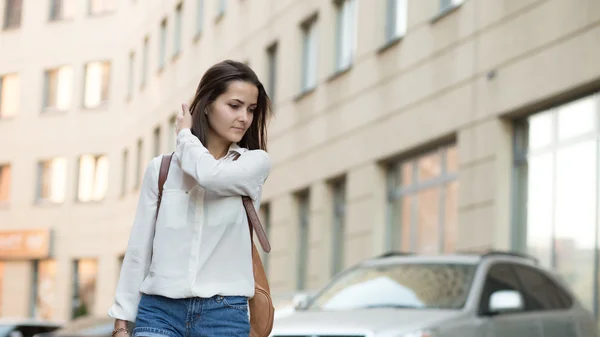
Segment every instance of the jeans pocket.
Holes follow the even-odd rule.
[[[226,307],[239,310],[246,311],[248,310],[248,298],[244,296],[224,296],[222,300],[223,305]]]

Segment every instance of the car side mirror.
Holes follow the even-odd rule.
[[[295,310],[306,310],[308,307],[308,303],[310,298],[309,294],[305,293],[299,293],[294,296],[292,302],[293,302],[293,306]]]
[[[524,301],[522,295],[518,291],[510,290],[502,290],[493,293],[490,298],[489,305],[489,314],[499,314],[503,313],[520,311],[524,309]]]

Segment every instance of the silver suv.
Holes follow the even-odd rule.
[[[365,262],[340,274],[314,296],[297,299],[296,311],[290,315],[276,320],[271,337],[319,337],[497,337],[599,337],[595,319],[589,311],[583,308],[575,296],[561,280],[550,272],[539,267],[535,259],[523,255],[500,252],[491,252],[484,254],[464,254],[437,256],[424,256],[401,254],[388,254]]]

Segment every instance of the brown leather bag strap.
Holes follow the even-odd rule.
[[[242,196],[242,202],[246,212],[249,223],[251,240],[253,244],[253,233],[252,228],[256,233],[262,248],[268,254],[271,250],[271,246],[265,231],[261,223],[257,213],[255,209],[251,198],[247,196]],[[239,153],[235,155],[234,161],[240,157]]]
[[[158,211],[160,207],[163,191],[164,185],[167,179],[171,161],[173,154],[172,152],[171,154],[162,156],[162,159],[159,173],[158,186],[159,193],[158,194],[156,217],[158,216]]]

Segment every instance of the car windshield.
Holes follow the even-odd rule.
[[[313,298],[310,303],[309,309],[316,310],[344,310],[378,308],[386,307],[395,308],[426,309],[459,309],[463,307],[466,301],[475,271],[476,266],[468,264],[428,264],[403,263],[399,264],[382,265],[356,268],[342,275]]]

